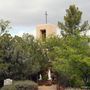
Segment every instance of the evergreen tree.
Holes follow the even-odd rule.
[[[65,35],[76,35],[81,33],[79,32],[85,32],[83,31],[89,30],[90,27],[89,26],[88,21],[86,21],[81,25],[82,12],[78,9],[79,8],[74,5],[70,5],[69,9],[66,10],[66,15],[64,17],[64,23],[60,22],[58,22],[58,26],[59,26],[61,30],[61,34],[64,36]]]

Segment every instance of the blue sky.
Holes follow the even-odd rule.
[[[35,30],[36,32],[36,27],[38,24],[45,23],[45,11],[48,11],[48,23],[56,24],[57,26],[57,22],[60,21],[62,22],[63,20],[63,16],[64,16],[66,12],[64,11],[70,6],[68,5],[75,4],[76,4],[83,13],[83,17],[82,15],[83,20],[82,21],[88,20],[90,24],[90,0],[0,0],[0,18],[2,19],[9,20],[11,22],[12,30],[11,28],[10,33],[13,35],[17,35],[21,36],[24,33],[29,33],[34,35],[34,37],[36,33]],[[89,33],[90,35],[90,30]]]
[[[22,27],[24,26],[14,26],[16,27],[12,27],[12,30],[11,28],[9,32],[13,35],[11,36],[19,35],[17,36],[22,36],[24,32],[25,33],[30,33],[30,34],[35,36],[36,34],[36,28],[34,26],[28,27],[24,27],[26,26]]]

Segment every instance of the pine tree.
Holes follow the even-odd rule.
[[[64,17],[64,23],[60,22],[58,22],[58,26],[59,26],[61,30],[61,34],[64,35],[76,35],[81,33],[79,32],[83,32],[89,29],[89,26],[88,21],[86,21],[81,25],[82,12],[79,10],[79,8],[74,5],[70,5],[69,9],[66,10],[66,15]]]

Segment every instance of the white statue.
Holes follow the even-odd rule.
[[[48,80],[52,80],[51,75],[51,70],[49,68],[48,73]]]
[[[39,80],[42,80],[42,75],[40,73]]]

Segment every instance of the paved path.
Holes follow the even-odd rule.
[[[51,85],[53,86],[39,86],[39,90],[56,90],[56,85]]]

